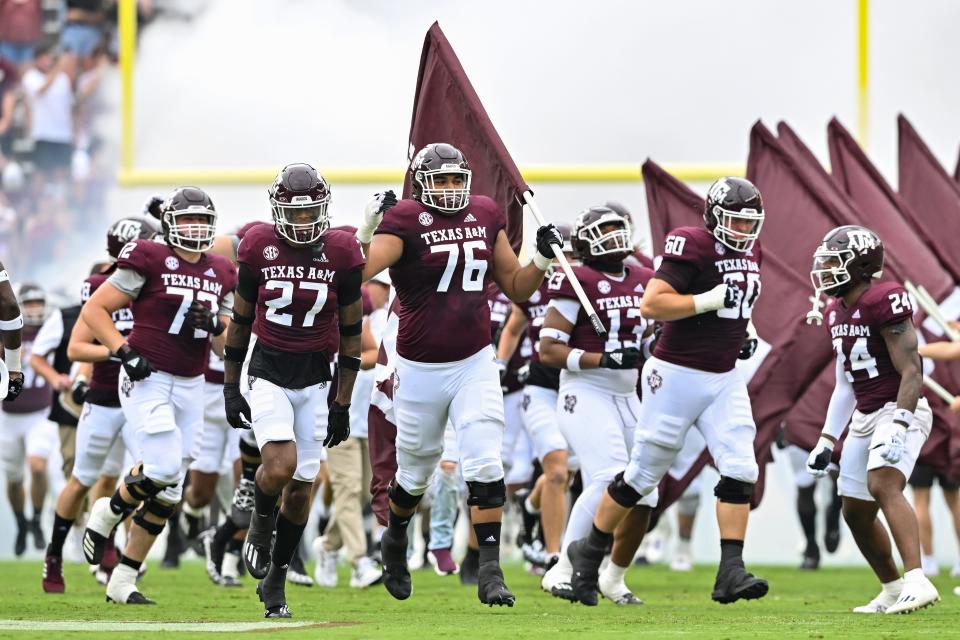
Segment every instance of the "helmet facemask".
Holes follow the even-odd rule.
[[[443,164],[437,169],[425,170],[419,169],[414,172],[413,179],[419,187],[419,199],[421,203],[445,214],[453,214],[465,208],[469,203],[472,171],[457,164]],[[436,177],[441,175],[461,175],[463,179],[463,186],[459,188],[439,188],[435,185]]]
[[[765,215],[762,209],[744,208],[738,211],[726,209],[719,205],[714,205],[710,212],[714,219],[712,231],[717,240],[730,249],[741,253],[751,250],[760,233]],[[746,220],[750,225],[750,231],[740,231],[733,225]]]
[[[815,290],[815,296],[825,293],[829,295],[840,296],[850,287],[846,286],[853,280],[847,266],[857,256],[851,249],[836,250],[830,249],[822,244],[814,253],[813,267],[810,273],[810,278]]]
[[[616,254],[616,258],[623,259],[632,252],[632,233],[629,223],[622,216],[615,214],[609,214],[603,216],[591,223],[577,228],[577,239],[588,242],[589,258],[597,258]],[[616,225],[617,228],[602,230],[609,225]]]
[[[274,222],[278,233],[292,244],[307,245],[317,242],[330,226],[328,208],[332,196],[328,192],[323,198],[316,200],[310,195],[293,196],[290,203],[282,203],[271,198]],[[297,222],[304,219],[308,222]]]
[[[215,211],[201,205],[191,205],[184,209],[178,210],[168,210],[163,213],[163,223],[166,231],[165,238],[168,244],[186,251],[195,252],[204,252],[212,248],[215,236],[217,215]],[[205,216],[209,222],[203,223],[179,223],[178,218],[182,216]]]

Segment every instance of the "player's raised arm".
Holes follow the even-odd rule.
[[[22,389],[23,379],[21,359],[21,347],[23,320],[17,298],[9,280],[9,276],[4,266],[0,262],[0,329],[4,350],[4,362],[10,375],[11,383],[6,399],[14,400]]]
[[[536,239],[536,250],[532,261],[521,267],[504,231],[499,231],[494,249],[493,270],[494,280],[511,301],[517,303],[526,301],[536,291],[543,279],[545,273],[552,263],[553,250],[550,245],[563,249],[563,238],[554,224],[548,224],[538,229]]]
[[[401,257],[403,252],[403,242],[401,238],[390,234],[380,234],[375,240],[374,235],[386,212],[397,204],[397,197],[391,189],[375,194],[365,208],[362,221],[356,232],[356,236],[366,257],[366,263],[363,270],[363,281],[367,281],[375,275],[395,264]]]

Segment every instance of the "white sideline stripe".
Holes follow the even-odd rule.
[[[72,620],[50,621],[28,620],[0,620],[0,630],[7,631],[68,631],[127,632],[139,631],[154,632],[162,631],[171,632],[240,632],[303,627],[328,623],[320,621],[307,621],[285,622],[273,621],[245,622],[105,622]]]

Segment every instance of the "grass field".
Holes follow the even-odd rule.
[[[624,609],[603,601],[595,608],[575,606],[541,593],[537,577],[527,576],[517,564],[506,569],[507,581],[519,599],[515,607],[490,609],[479,604],[474,588],[461,587],[456,577],[440,578],[431,571],[414,572],[414,595],[406,602],[393,601],[379,585],[365,591],[349,589],[346,569],[341,568],[341,587],[334,590],[288,586],[287,593],[295,624],[316,623],[308,627],[258,630],[284,639],[315,638],[398,638],[421,640],[428,638],[553,638],[560,640],[574,636],[594,638],[646,637],[736,639],[758,637],[799,638],[960,638],[960,599],[952,594],[954,581],[944,577],[935,581],[944,600],[933,607],[909,616],[857,615],[848,612],[851,607],[867,602],[879,589],[867,569],[826,569],[812,574],[786,568],[752,568],[771,581],[771,590],[765,600],[722,606],[709,601],[714,568],[700,567],[690,574],[675,574],[662,567],[632,569],[627,581],[648,604]],[[0,638],[113,638],[154,637],[157,633],[129,626],[106,632],[92,622],[185,622],[256,623],[262,619],[262,609],[248,577],[244,588],[227,590],[210,585],[199,561],[192,560],[176,572],[151,567],[140,588],[160,603],[154,607],[126,607],[105,604],[103,590],[79,564],[66,566],[67,595],[46,595],[40,588],[41,565],[36,562],[0,562]],[[9,621],[90,621],[86,631],[11,629]],[[173,639],[208,637],[213,628],[196,627],[162,635]],[[243,629],[232,629],[212,637],[235,635]]]

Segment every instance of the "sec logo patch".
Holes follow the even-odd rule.
[[[172,270],[177,270],[180,265],[179,261],[176,257],[172,256],[168,256],[165,260],[165,265],[167,269]]]
[[[725,255],[726,251],[726,250],[725,246],[721,243],[716,241],[715,246],[715,250],[718,255]]]
[[[433,224],[434,218],[429,212],[423,212],[419,214],[418,219],[421,225],[425,226],[429,226]]]
[[[263,249],[263,257],[267,260],[271,261],[276,259],[279,255],[279,251],[277,247],[273,245],[269,245]]]
[[[612,288],[611,284],[607,280],[602,280],[598,282],[598,289],[601,294],[607,294],[611,292]]]

